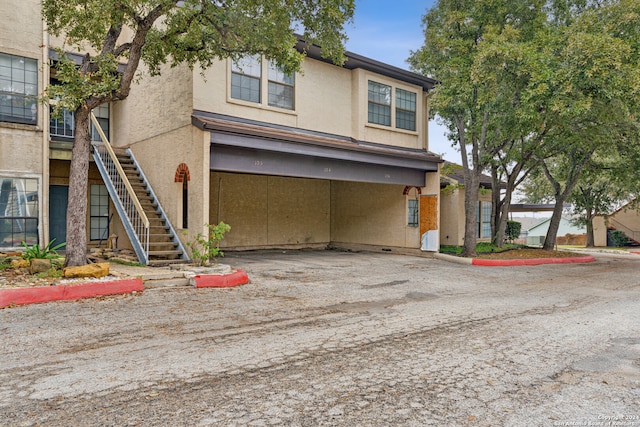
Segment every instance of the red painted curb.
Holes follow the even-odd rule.
[[[137,278],[133,279],[128,279],[109,281],[50,286],[46,287],[22,288],[0,289],[0,309],[12,305],[22,305],[54,301],[67,300],[75,300],[83,298],[89,298],[104,295],[109,295],[129,293],[135,291],[143,291],[144,287],[142,279]]]
[[[233,273],[222,275],[216,275],[212,274],[208,275],[196,275],[194,278],[195,286],[196,288],[217,287],[230,287],[237,286],[249,283],[249,279],[247,273],[242,270],[238,270]]]
[[[483,266],[523,266],[547,264],[579,263],[595,262],[594,256],[586,256],[582,257],[552,258],[515,259],[507,260],[472,258],[472,265]]]

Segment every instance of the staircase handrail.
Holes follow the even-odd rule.
[[[120,177],[121,178],[138,214],[141,217],[144,227],[148,229],[150,225],[149,219],[148,218],[128,179],[109,142],[93,112],[91,112],[90,116],[93,123],[100,136],[103,143],[110,157],[113,162]]]

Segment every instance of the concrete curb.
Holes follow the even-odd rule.
[[[242,285],[249,283],[249,279],[247,273],[242,270],[236,270],[235,272],[228,274],[215,274],[197,275],[191,278],[190,281],[196,288],[219,287],[230,287]]]
[[[460,257],[453,255],[446,254],[440,253],[434,253],[433,256],[436,259],[442,259],[440,260],[456,263],[458,264],[471,265],[473,260],[472,258],[468,258]]]
[[[507,260],[474,258],[466,258],[440,253],[435,253],[434,258],[450,262],[467,265],[486,266],[522,266],[533,265],[552,264],[575,263],[584,263],[596,261],[592,255],[578,257],[556,258],[513,259]]]
[[[110,281],[83,283],[42,287],[0,289],[0,309],[12,305],[22,305],[40,303],[53,301],[74,300],[85,298],[90,298],[98,296],[130,293],[136,291],[144,291],[143,279],[137,278],[117,280]]]

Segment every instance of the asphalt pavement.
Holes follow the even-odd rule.
[[[598,254],[594,263],[491,268],[456,264],[441,260],[402,255],[329,251],[272,251],[227,254],[224,262],[248,272],[251,284],[223,289],[195,289],[187,286],[155,287],[138,294],[0,309],[0,426],[230,426],[234,425],[339,426],[477,426],[640,425],[640,257]]]

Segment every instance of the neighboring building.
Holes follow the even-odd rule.
[[[593,221],[594,229],[594,242],[595,246],[609,246],[608,232],[614,230],[619,230],[625,233],[632,241],[631,243],[640,243],[640,212],[637,207],[631,204],[627,204],[610,215],[597,216]]]
[[[563,216],[561,219],[557,234],[557,244],[561,244],[584,245],[586,241],[586,228],[583,226],[574,225],[571,219]],[[527,230],[526,244],[532,246],[543,246],[550,223],[551,219],[550,217],[542,220]],[[568,238],[568,236],[573,236],[572,238]]]
[[[465,226],[465,206],[464,179],[461,166],[445,161],[444,172],[440,178],[440,214],[441,218],[440,229],[440,244],[445,245],[451,245],[460,246],[464,244]],[[492,183],[491,177],[483,174],[480,178],[480,187],[476,209],[476,236],[479,241],[491,241]]]
[[[348,52],[345,67],[336,66],[322,59],[316,46],[309,48],[303,74],[287,75],[261,58],[246,58],[238,64],[221,60],[203,72],[186,67],[166,68],[160,77],[145,76],[126,100],[93,111],[132,179],[146,179],[147,184],[139,196],[151,223],[150,251],[171,258],[179,257],[185,242],[192,240],[209,223],[226,222],[232,226],[222,245],[228,249],[285,248],[369,245],[419,249],[427,232],[439,229],[439,157],[428,151],[428,112],[427,93],[435,84],[434,80]],[[51,48],[60,45],[45,33],[40,16],[32,13],[41,2],[14,0],[0,5],[5,22],[0,33],[0,247],[17,247],[22,240],[31,243],[64,240],[70,151],[73,134],[73,114],[50,120],[48,108],[36,100],[48,83],[55,84],[46,65],[56,56]],[[139,251],[136,234],[141,220],[127,220],[134,202],[112,203],[116,193],[107,174],[109,160],[101,144],[96,145],[97,160],[91,164],[88,200],[89,238],[94,245],[115,232],[119,247],[130,246]],[[124,152],[125,147],[136,158],[138,169]],[[160,230],[171,227],[167,235],[154,240]]]

